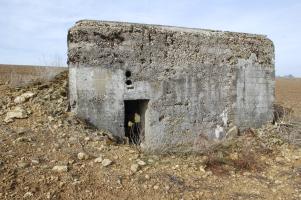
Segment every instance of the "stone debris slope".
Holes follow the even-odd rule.
[[[159,155],[143,154],[138,147],[125,144],[117,144],[109,133],[95,129],[79,119],[69,112],[67,88],[67,73],[58,75],[53,82],[37,83],[29,86],[9,89],[7,85],[0,85],[0,183],[0,199],[301,199],[301,147],[291,145],[279,135],[283,125],[269,125],[257,130],[249,129],[244,134],[201,154],[189,154]]]

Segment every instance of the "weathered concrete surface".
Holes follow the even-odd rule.
[[[37,81],[41,81],[50,80],[56,76],[58,74],[64,71],[68,70],[68,68],[64,67],[39,66],[23,65],[14,65],[0,64],[0,83],[8,83],[11,87],[19,86],[31,83]]]
[[[145,134],[142,146],[148,150],[165,150],[172,151],[197,150],[205,147],[211,141],[224,139],[230,123],[241,129],[248,127],[257,127],[272,120],[272,106],[274,99],[274,50],[273,43],[264,36],[249,34],[174,27],[154,25],[84,20],[77,22],[75,26],[70,29],[68,35],[68,58],[69,68],[70,102],[73,111],[79,116],[89,121],[98,127],[107,129],[117,136],[124,137],[124,100],[147,99],[149,103],[145,112]],[[127,79],[133,81],[129,87],[126,83]],[[126,77],[126,70],[131,72],[130,77]]]

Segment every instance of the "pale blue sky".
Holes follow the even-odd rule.
[[[181,26],[242,32],[264,34],[274,41],[276,52],[276,74],[281,75],[292,74],[301,77],[301,55],[300,51],[301,43],[301,0],[254,0],[250,1],[234,0],[141,0],[67,0],[0,0],[0,63],[13,64],[52,64],[59,60],[66,66],[66,57],[67,45],[66,41],[67,31],[77,20],[84,19],[93,19],[123,21]]]

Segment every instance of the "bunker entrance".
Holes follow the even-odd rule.
[[[145,112],[146,112],[149,100],[144,99],[141,99],[137,100],[125,100],[124,103],[125,111],[124,122],[125,132],[125,136],[129,138],[129,142],[132,144],[140,144],[142,140],[143,142],[145,130]]]

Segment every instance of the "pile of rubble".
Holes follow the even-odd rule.
[[[26,118],[31,115],[34,108],[38,111],[40,116],[47,113],[51,117],[58,117],[67,111],[67,82],[66,78],[67,74],[63,73],[58,76],[54,81],[47,83],[42,83],[38,82],[32,85],[25,87],[18,88],[14,89],[10,89],[9,94],[1,98],[0,105],[2,107],[1,112],[2,116],[5,112],[6,114],[4,122],[9,123],[14,121],[14,119],[21,119]],[[39,109],[43,108],[44,110]]]

